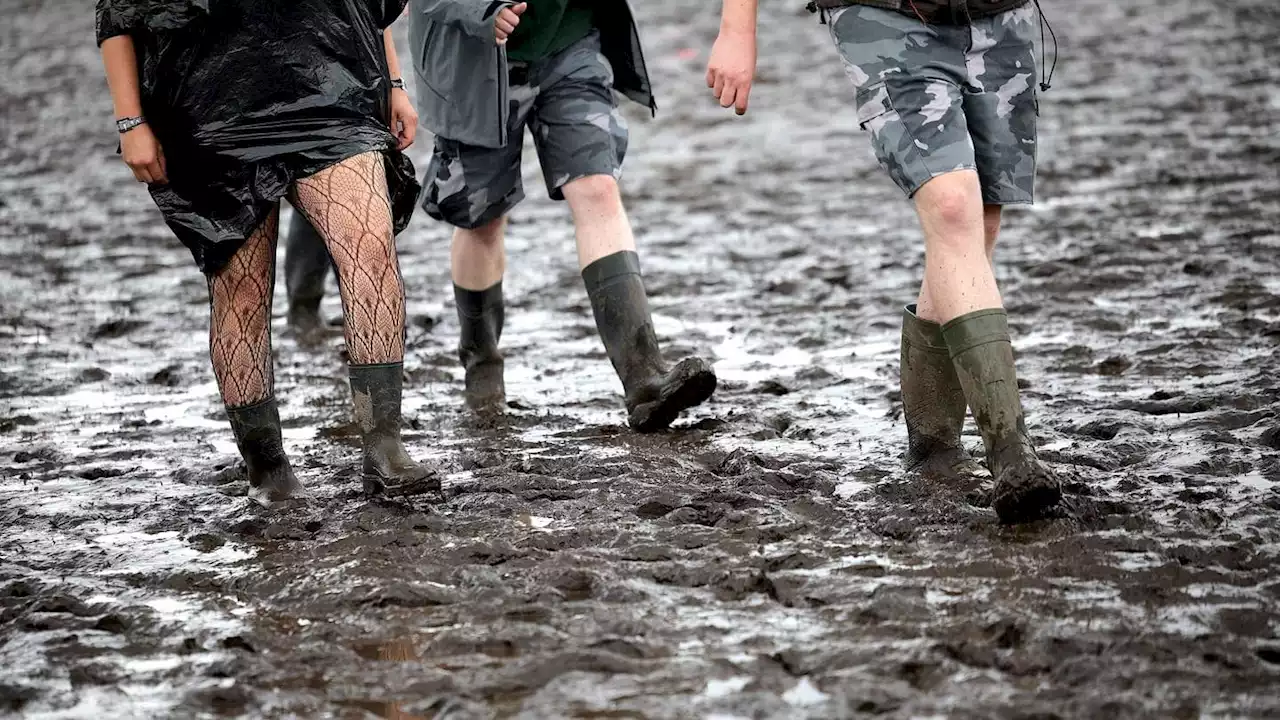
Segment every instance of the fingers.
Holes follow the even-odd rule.
[[[156,172],[153,173],[153,182],[164,183],[168,183],[167,172],[167,167],[166,162],[162,148],[157,145],[157,160],[155,164],[155,168]]]
[[[713,92],[713,96],[719,101],[725,89],[727,78],[723,73],[717,73],[714,79]]]
[[[735,105],[737,89],[732,83],[726,83],[721,94],[719,96],[720,107],[727,108]]]
[[[151,183],[152,181],[150,173],[146,166],[141,166],[137,167],[130,167],[136,180],[143,183]]]
[[[398,149],[403,150],[411,146],[416,138],[416,116],[406,116],[402,122],[402,126],[399,134],[399,142]]]
[[[708,88],[713,88],[717,72],[709,66],[706,75],[706,83]]]
[[[499,45],[504,45],[519,24],[521,15],[527,10],[527,3],[521,3],[507,8],[503,8],[495,18],[495,36]]]
[[[748,99],[751,88],[751,84],[746,84],[739,89],[736,96],[735,109],[737,115],[744,115],[748,107]]]

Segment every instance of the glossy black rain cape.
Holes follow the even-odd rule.
[[[418,188],[411,161],[397,150],[388,125],[389,81],[382,31],[399,16],[407,0],[97,0],[96,14],[98,43],[112,36],[129,34],[137,49],[144,115],[164,150],[169,184],[149,188],[167,223],[190,250],[204,273],[217,273],[297,181],[351,156],[370,151],[383,152],[396,233],[403,229],[413,212]]]

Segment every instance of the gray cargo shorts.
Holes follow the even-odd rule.
[[[595,32],[546,60],[528,64],[511,64],[509,139],[505,148],[485,148],[438,137],[423,183],[422,207],[432,217],[462,228],[475,228],[504,215],[525,198],[521,170],[524,129],[529,126],[548,192],[553,200],[563,200],[562,186],[581,177],[604,174],[619,178],[628,140],[628,129],[612,92],[613,70],[601,52],[599,34]]]
[[[870,131],[877,158],[895,182],[910,197],[929,179],[955,170],[972,169],[979,175],[984,204],[1030,204],[1034,196],[1037,104],[1034,41],[1037,24],[1032,4],[997,15],[974,20],[972,25],[933,25],[897,12],[864,6],[850,6],[829,14],[830,32],[856,90],[857,117],[861,128]]]

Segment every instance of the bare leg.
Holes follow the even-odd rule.
[[[403,286],[397,262],[392,218],[382,154],[370,152],[347,159],[295,184],[293,202],[324,239],[337,268],[344,311],[344,324],[356,422],[363,435],[365,490],[407,492],[439,486],[437,477],[407,456],[400,435],[405,315]]]
[[[459,287],[471,290],[484,290],[501,281],[505,272],[506,262],[504,240],[506,219],[505,215],[475,229],[455,228],[451,249],[451,272],[453,283]]]
[[[609,255],[619,252],[636,250],[634,236],[624,209],[616,181],[609,175],[593,175],[570,182],[564,186],[563,192],[573,215],[580,270],[585,268],[593,262]]]
[[[916,193],[915,200],[926,242],[926,269],[918,304],[918,314],[923,318],[937,322],[945,322],[976,310],[1002,307],[1002,300],[998,290],[987,251],[983,208],[977,174],[966,170],[941,175],[929,181]]]
[[[210,354],[215,374],[240,451],[246,463],[250,497],[266,507],[301,494],[302,490],[284,453],[277,405],[274,397],[270,333],[271,302],[273,293],[278,214],[276,209],[247,240],[219,273],[208,278],[211,299]]]

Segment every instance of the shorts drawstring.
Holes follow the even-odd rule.
[[[1049,90],[1058,59],[1058,41],[1052,27],[1047,20],[1040,5],[1040,0],[1033,0],[1036,7],[1040,23],[1041,45],[1041,71],[1042,79],[1039,86],[1042,92]],[[1046,28],[1053,43],[1053,63],[1046,75],[1045,64],[1045,34]]]

